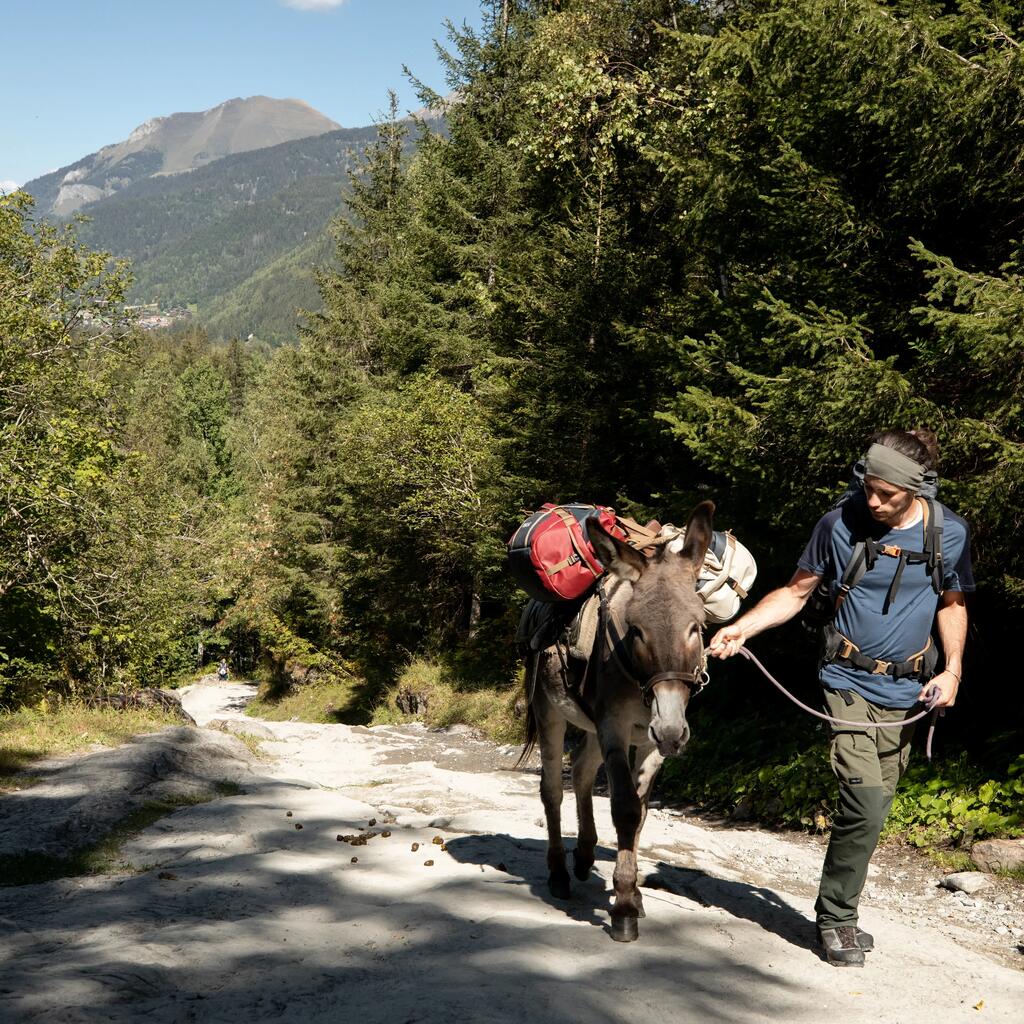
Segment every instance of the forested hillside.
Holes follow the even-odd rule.
[[[833,500],[870,433],[881,427],[932,426],[941,440],[942,499],[972,524],[978,586],[963,694],[940,730],[942,765],[910,781],[939,800],[931,819],[897,807],[896,820],[960,837],[1021,828],[1024,714],[1014,692],[1012,641],[1024,609],[1024,561],[1018,541],[1024,496],[1021,114],[1024,107],[1023,17],[1016,4],[785,0],[698,5],[679,0],[514,0],[490,4],[483,32],[457,31],[449,41],[450,88],[460,91],[445,134],[426,132],[408,154],[407,126],[393,120],[371,141],[336,230],[335,269],[320,278],[320,304],[298,345],[270,353],[208,346],[200,336],[144,345],[76,331],[73,308],[54,323],[36,287],[3,288],[3,387],[5,480],[15,480],[16,502],[1,526],[6,703],[111,680],[154,683],[189,667],[196,645],[260,663],[281,688],[309,676],[358,678],[369,704],[413,658],[430,659],[459,687],[515,686],[514,628],[520,599],[503,571],[504,541],[523,513],[545,500],[583,499],[679,522],[696,499],[714,498],[719,526],[733,528],[760,560],[756,597],[788,578],[811,526]],[[812,820],[828,774],[816,728],[790,712],[744,665],[719,666],[694,715],[695,738],[675,783],[690,797],[737,801],[784,821]],[[20,199],[4,199],[4,268],[14,282],[68,271],[79,294],[99,266],[47,234],[33,235]],[[785,628],[756,639],[757,650],[802,696],[814,696],[814,653]],[[117,598],[94,599],[93,567],[114,565]],[[116,300],[120,277],[84,302]],[[24,379],[39,391],[26,415]]]
[[[329,224],[342,208],[350,177],[360,167],[366,145],[377,136],[374,126],[336,131],[223,157],[187,173],[140,177],[123,185],[113,194],[89,203],[80,211],[88,220],[77,229],[80,239],[91,247],[130,260],[134,269],[129,301],[170,307],[195,305],[198,318],[214,335],[226,338],[253,333],[272,344],[296,341],[296,308],[318,304],[314,269],[329,249]],[[44,214],[54,199],[61,172],[27,184],[26,189],[37,199],[37,214]],[[125,157],[135,166],[145,159],[145,153]]]
[[[284,308],[290,311],[286,330],[265,321],[269,306],[261,303],[239,310],[229,294],[275,261],[325,235],[328,223],[340,211],[350,175],[359,167],[364,147],[376,136],[374,127],[338,131],[224,158],[186,174],[143,179],[83,211],[91,218],[79,231],[86,244],[131,260],[134,270],[131,299],[168,306],[196,304],[200,319],[225,323],[224,336],[252,333],[254,326],[261,337],[275,342],[294,341],[294,308],[303,302],[313,284],[312,267],[307,265],[302,276],[285,295]]]

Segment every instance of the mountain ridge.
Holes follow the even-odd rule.
[[[140,170],[113,191],[76,209],[84,218],[75,230],[85,246],[131,261],[134,282],[128,297],[132,303],[192,308],[199,323],[222,337],[254,335],[275,344],[296,339],[296,309],[319,306],[314,267],[328,262],[334,246],[327,233],[332,219],[344,214],[352,176],[361,173],[366,148],[378,139],[377,125],[341,129],[223,156],[183,173],[158,173],[157,154],[143,149],[120,156],[119,170],[126,163]],[[39,220],[63,219],[52,209],[67,167],[24,186],[35,198]],[[425,110],[402,119],[408,129],[406,152],[412,151],[424,123],[427,131],[446,132],[444,118]],[[150,137],[160,127],[156,118],[137,127],[137,141]]]
[[[23,187],[36,197],[39,214],[66,217],[85,206],[107,198],[145,178],[186,173],[226,157],[340,130],[341,126],[301,100],[256,96],[230,99],[204,111],[175,113],[152,118],[137,126],[126,139],[108,145],[72,163],[26,183]]]

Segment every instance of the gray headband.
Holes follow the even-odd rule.
[[[866,475],[877,477],[897,487],[911,491],[915,494],[919,492],[925,476],[925,466],[887,446],[875,443],[870,446],[864,461]]]

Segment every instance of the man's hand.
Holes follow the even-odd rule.
[[[939,693],[939,698],[933,706],[939,708],[951,707],[955,704],[959,683],[959,679],[956,673],[949,671],[944,671],[934,677],[926,684],[922,688],[919,699],[926,704],[929,691],[935,688]]]
[[[715,634],[710,643],[710,655],[722,659],[736,655],[745,642],[747,633],[735,623],[721,629]]]

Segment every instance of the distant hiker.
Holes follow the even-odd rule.
[[[227,660],[221,659],[219,663],[217,672],[218,678],[222,681],[227,681],[229,677],[229,673],[226,661]]]
[[[823,583],[822,655],[819,676],[824,688],[825,710],[831,717],[854,722],[898,722],[912,716],[927,692],[937,689],[936,707],[952,707],[960,684],[967,622],[964,592],[974,590],[968,525],[934,499],[938,451],[931,431],[892,431],[875,435],[864,460],[862,482],[857,480],[840,504],[818,521],[792,579],[711,639],[711,654],[720,658],[734,656],[749,638],[794,618]],[[838,966],[864,965],[864,952],[873,948],[872,937],[858,928],[858,906],[870,860],[908,759],[914,724],[901,729],[846,729],[833,725],[830,756],[839,784],[839,811],[834,821],[815,906],[819,941],[827,961]],[[944,655],[944,669],[935,675],[937,653],[930,634],[935,623]]]

